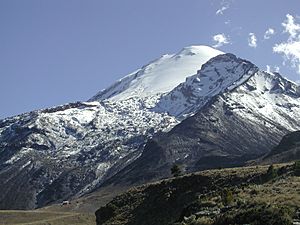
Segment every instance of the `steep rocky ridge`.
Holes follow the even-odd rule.
[[[224,91],[212,98],[202,107],[198,111],[195,115],[184,120],[169,132],[155,137],[147,143],[141,156],[135,161],[107,182],[109,185],[114,184],[118,185],[123,184],[131,185],[136,183],[140,184],[148,180],[154,180],[169,176],[171,166],[175,163],[182,165],[185,170],[189,172],[210,168],[239,166],[244,165],[246,161],[257,158],[267,153],[278,144],[282,137],[291,131],[298,130],[300,125],[297,119],[300,115],[300,110],[299,87],[295,84],[285,79],[278,73],[270,74],[263,71],[253,70],[254,71],[250,76],[246,73],[245,79],[242,78],[234,84],[227,87]],[[213,59],[211,61],[226,57],[224,55]],[[178,87],[173,90],[177,92]],[[201,78],[201,71],[198,73]],[[227,57],[233,57],[235,56],[229,55]],[[172,95],[171,91],[168,95]]]
[[[88,102],[80,102],[68,104],[43,110],[39,110],[9,118],[0,121],[0,190],[0,209],[23,209],[34,208],[61,201],[76,196],[80,196],[91,191],[100,184],[139,157],[146,141],[156,133],[168,131],[178,123],[178,119],[165,113],[157,112],[151,110],[162,95],[171,90],[187,77],[196,73],[206,61],[223,52],[204,46],[190,46],[176,54],[163,56],[117,82],[109,88],[99,93]]]
[[[261,71],[254,65],[231,54],[225,54],[205,46],[194,46],[182,49],[178,54],[164,56],[122,79],[107,89],[99,93],[88,102],[79,102],[24,114],[0,121],[0,199],[0,208],[35,208],[86,194],[108,185],[128,186],[169,176],[170,166],[175,163],[181,164],[189,171],[215,167],[243,165],[246,160],[252,159],[266,153],[277,144],[282,136],[288,132],[300,129],[297,119],[300,115],[299,87],[277,74],[271,74]]]

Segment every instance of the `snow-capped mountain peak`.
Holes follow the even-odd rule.
[[[185,80],[189,76],[193,75],[200,69],[202,65],[211,58],[224,53],[220,51],[207,46],[190,46],[184,48],[176,54],[169,55],[169,54],[163,56],[142,67],[142,68],[126,76],[108,88],[101,91],[90,100],[92,101],[108,99],[112,101],[122,100],[134,97],[145,97],[154,96],[166,93],[170,91]]]
[[[202,45],[191,45],[193,46],[188,46],[183,48],[181,51],[176,54],[177,56],[180,55],[197,55],[199,54],[203,56],[210,57],[213,55],[215,55],[224,54],[224,53],[220,51],[215,49],[208,46]]]
[[[194,131],[192,126],[192,135],[187,139],[176,136],[170,151],[173,155],[165,158],[177,158],[198,160],[202,153],[225,155],[252,153],[239,139],[241,138],[253,140],[261,135],[265,135],[260,144],[264,145],[255,152],[259,154],[275,143],[276,138],[288,131],[300,129],[297,119],[300,115],[300,88],[276,73],[271,74],[260,71],[256,66],[231,54],[226,54],[206,46],[189,46],[172,55],[164,55],[138,70],[126,76],[110,87],[100,92],[88,102],[77,102],[24,114],[0,121],[0,190],[0,207],[35,208],[92,191],[102,185],[143,155],[147,140],[163,136],[175,127],[185,127],[184,121],[192,121],[197,131],[205,128],[202,135],[194,140]],[[235,152],[223,149],[229,139],[239,146]],[[244,136],[227,135],[227,131],[234,127],[238,128],[238,133]],[[9,198],[19,190],[14,187],[23,186],[22,194],[13,199]],[[155,160],[163,162],[158,155],[154,152]],[[180,145],[186,140],[189,144],[184,148]],[[184,134],[191,129],[181,130],[180,135]],[[190,143],[195,143],[195,147],[189,147]],[[207,133],[208,127],[213,128]],[[193,115],[186,120],[182,119]],[[216,149],[215,142],[219,143]],[[267,145],[263,144],[267,139]],[[277,136],[273,137],[274,131]]]

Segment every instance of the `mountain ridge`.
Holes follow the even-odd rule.
[[[280,76],[260,71],[254,64],[230,54],[224,54],[208,47],[194,47],[185,48],[177,54],[164,56],[156,60],[95,95],[87,102],[78,102],[32,112],[9,118],[0,121],[0,181],[2,192],[0,196],[0,208],[36,208],[91,192],[110,182],[114,183],[117,176],[121,182],[126,178],[136,180],[132,183],[146,182],[150,179],[159,179],[162,175],[169,176],[169,166],[175,162],[185,163],[187,168],[201,169],[226,164],[235,165],[243,163],[251,155],[257,157],[266,152],[275,145],[276,140],[289,131],[300,129],[295,118],[300,114],[299,87]],[[182,91],[181,87],[187,87],[193,90],[191,95],[182,95],[188,104],[177,114],[167,107],[162,110],[155,108],[164,101],[171,101],[167,105],[175,105],[176,99],[167,97]],[[245,146],[239,141],[244,140],[247,144],[255,139],[255,134],[261,137],[260,143],[262,147],[258,147],[254,154],[249,149],[258,145]],[[207,85],[200,80],[211,79],[212,88],[202,93],[197,85]],[[205,158],[225,156],[215,165],[204,165]],[[170,71],[176,71],[176,78],[170,83],[164,83],[161,74],[170,80]],[[132,167],[136,168],[130,172],[138,175],[145,168],[145,174],[129,177],[121,175]],[[230,135],[234,127],[237,133],[244,134],[245,137]],[[202,97],[208,97],[197,105],[194,100]],[[252,126],[256,126],[258,131],[252,135]],[[151,141],[162,148],[151,147]],[[230,150],[221,147],[231,148],[234,143],[238,146]],[[164,68],[159,73],[155,72],[158,68]],[[154,88],[149,84],[158,84]],[[152,154],[153,149],[159,154]],[[155,158],[154,165],[150,159]],[[147,171],[146,165],[150,165]]]
[[[160,95],[153,94],[141,97],[128,98],[118,101],[111,101],[77,102],[31,112],[1,120],[0,133],[0,176],[2,192],[0,196],[0,208],[34,208],[43,206],[50,203],[64,200],[73,196],[78,196],[89,192],[105,179],[113,175],[139,156],[143,143],[155,133],[168,130],[180,121],[164,113],[157,113],[148,109],[154,106]],[[201,67],[201,62],[195,63],[193,57],[202,58],[201,53],[185,56],[186,61],[192,60],[193,68],[188,70],[193,70]],[[16,191],[20,193],[15,196],[15,200],[8,198],[18,188],[13,186],[17,183],[24,187],[24,191]],[[182,71],[181,76],[189,76]],[[203,57],[209,57],[206,52]],[[219,53],[216,49],[211,51]],[[25,180],[24,175],[29,175]]]
[[[147,143],[141,156],[131,164],[126,167],[109,180],[106,185],[140,184],[147,180],[153,181],[170,176],[170,168],[176,163],[185,167],[187,172],[193,172],[199,170],[221,167],[229,167],[246,165],[247,161],[252,160],[268,153],[271,149],[277,145],[283,136],[291,131],[299,129],[299,123],[297,123],[297,119],[300,115],[299,87],[292,82],[286,80],[278,74],[269,74],[263,71],[254,70],[252,76],[246,76],[239,85],[230,87],[227,91],[219,93],[208,101],[196,114],[185,119],[168,132],[155,137]],[[225,55],[215,57],[225,57]]]

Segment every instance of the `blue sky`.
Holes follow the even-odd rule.
[[[0,118],[10,116],[37,109],[80,100],[86,100],[118,79],[165,53],[175,53],[185,46],[194,45],[205,45],[214,46],[223,51],[233,53],[254,63],[263,69],[279,70],[281,74],[294,81],[300,80],[300,1],[296,0],[275,1],[271,0],[255,0],[249,1],[237,0],[80,0],[0,0]]]

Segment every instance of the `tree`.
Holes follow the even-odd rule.
[[[294,172],[295,176],[300,176],[300,160],[296,161],[295,160],[294,167]]]
[[[274,167],[273,165],[274,164],[270,165],[267,171],[266,178],[267,176],[267,180],[271,180],[277,177],[278,176],[277,171]]]
[[[182,173],[181,167],[179,165],[175,164],[174,164],[171,169],[171,174],[175,177],[177,177],[181,175]]]

